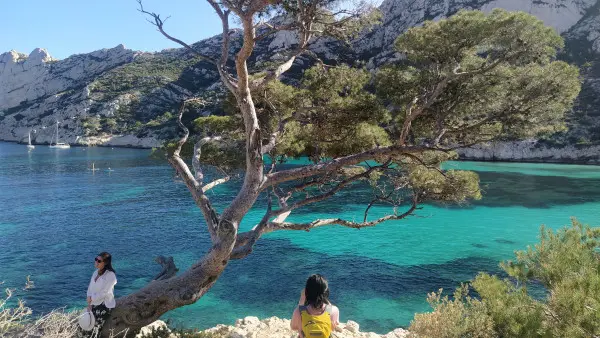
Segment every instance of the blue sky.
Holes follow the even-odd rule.
[[[2,30],[0,34],[0,53],[15,50],[28,54],[37,47],[45,48],[55,58],[63,59],[73,54],[86,53],[103,48],[111,48],[123,43],[129,49],[148,51],[155,51],[179,46],[165,38],[150,24],[146,21],[144,15],[137,11],[138,5],[135,0],[99,0],[95,1],[73,0],[22,0],[18,1],[2,1]],[[171,17],[165,25],[166,31],[188,43],[192,43],[219,33],[221,29],[220,21],[209,5],[203,0],[144,0],[145,9]]]

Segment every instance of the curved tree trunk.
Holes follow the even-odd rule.
[[[224,240],[214,245],[202,260],[180,275],[166,280],[158,280],[150,282],[147,286],[132,294],[118,299],[116,306],[102,330],[102,337],[132,337],[140,328],[153,322],[168,311],[182,306],[192,304],[202,297],[214,284],[227,265],[231,251],[235,243],[237,225],[227,222],[221,222],[220,226],[229,230],[228,236],[223,236]]]

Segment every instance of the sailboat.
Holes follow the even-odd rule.
[[[70,145],[66,143],[58,142],[58,126],[59,122],[57,120],[56,125],[56,141],[53,145],[52,142],[49,146],[49,148],[53,148],[64,149],[70,148]]]
[[[30,150],[35,148],[35,146],[31,144],[31,131],[30,129],[28,136],[28,143],[27,148],[30,149]],[[35,133],[35,130],[34,131]]]

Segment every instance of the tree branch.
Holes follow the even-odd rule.
[[[399,215],[388,215],[373,221],[356,223],[358,222],[349,221],[338,218],[334,219],[320,219],[307,223],[292,223],[288,222],[278,223],[271,222],[265,229],[264,234],[278,230],[298,230],[309,231],[314,228],[330,225],[338,225],[351,228],[358,229],[366,227],[372,227],[378,224],[386,221],[403,219],[412,214],[417,209],[418,199],[414,196],[412,206],[405,212]]]
[[[265,179],[261,186],[261,190],[286,182],[299,179],[306,178],[321,174],[338,170],[343,167],[357,164],[369,160],[381,160],[381,163],[389,158],[395,159],[409,154],[419,153],[428,150],[446,151],[446,149],[423,146],[395,146],[382,147],[369,150],[363,152],[334,159],[329,161],[302,167],[267,174]]]
[[[268,209],[260,223],[253,228],[252,230],[238,235],[235,248],[231,255],[231,259],[240,259],[245,257],[251,253],[254,245],[259,238],[265,233],[272,232],[267,230],[277,224],[284,224],[285,220],[290,215],[293,210],[303,206],[324,200],[332,196],[349,184],[359,179],[367,177],[373,172],[378,170],[382,170],[389,167],[391,160],[389,160],[381,166],[372,167],[360,174],[355,175],[341,182],[325,193],[305,199],[288,206],[286,202],[288,197],[283,197],[276,194],[281,208],[273,212],[269,196]],[[277,216],[272,222],[269,222],[269,218]]]
[[[220,184],[228,182],[230,180],[230,176],[226,176],[226,177],[219,179],[213,181],[207,184],[202,187],[202,190],[204,193]]]
[[[379,166],[375,166],[370,168],[366,170],[362,173],[354,175],[340,182],[336,186],[324,193],[304,199],[293,204],[282,208],[272,213],[273,216],[288,212],[306,205],[315,203],[326,199],[331,197],[341,190],[349,184],[360,179],[368,177],[372,172],[387,169],[392,162],[389,158],[385,163]]]
[[[236,239],[235,247],[230,256],[230,259],[240,259],[246,257],[251,253],[256,242],[262,235],[266,227],[269,223],[269,220],[272,216],[272,202],[270,194],[267,193],[268,202],[267,206],[267,210],[260,223],[251,230],[247,232],[239,234]],[[283,222],[291,212],[287,212],[278,216],[273,222]],[[278,199],[281,206],[285,206],[285,201],[280,198]]]
[[[207,223],[207,227],[213,243],[217,240],[216,229],[219,223],[219,216],[202,189],[202,185],[191,172],[185,161],[181,158],[180,154],[182,146],[186,143],[189,135],[189,129],[183,124],[182,119],[186,101],[184,100],[181,104],[179,109],[178,122],[179,126],[183,129],[184,135],[178,142],[177,147],[172,155],[168,159],[169,163],[173,166],[177,173],[183,180],[197,205],[200,209]],[[197,171],[200,173],[198,177],[202,177],[201,171]]]
[[[152,18],[154,22],[147,20],[152,24],[156,26],[161,34],[170,40],[177,43],[182,46],[187,50],[191,52],[197,56],[215,65],[218,63],[212,58],[199,52],[189,45],[181,40],[173,37],[164,31],[164,23],[166,19],[163,20],[160,15],[155,13],[146,11],[143,6],[142,0],[137,0],[140,7],[138,10],[142,13],[148,15]]]
[[[231,12],[230,10],[222,10],[218,3],[213,0],[206,0],[213,8],[221,20],[222,24],[222,44],[221,57],[217,66],[218,71],[222,81],[228,89],[233,95],[237,95],[237,87],[236,80],[231,76],[227,70],[227,62],[229,58],[230,37],[229,34],[229,16]]]
[[[402,128],[399,143],[400,145],[404,145],[409,132],[411,128],[412,121],[413,121],[434,104],[436,100],[444,91],[448,84],[451,79],[448,77],[446,77],[438,83],[430,96],[426,98],[422,106],[418,107],[413,111],[412,109],[417,102],[416,98],[411,105],[411,106],[407,112],[407,115]]]

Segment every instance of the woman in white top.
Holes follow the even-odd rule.
[[[111,311],[116,305],[114,297],[114,287],[117,282],[115,271],[112,266],[112,258],[110,254],[106,252],[101,252],[95,259],[95,264],[96,270],[93,274],[87,292],[87,300],[88,308],[93,314],[95,318],[95,325],[91,334],[99,335],[101,329],[105,321],[109,318]]]

